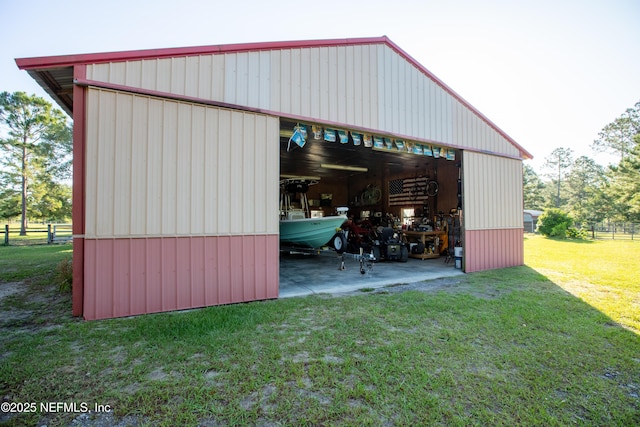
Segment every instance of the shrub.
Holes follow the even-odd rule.
[[[573,220],[570,215],[558,209],[552,208],[544,211],[540,216],[538,220],[538,225],[537,229],[539,233],[548,237],[567,238],[569,230],[572,229]]]
[[[586,240],[588,237],[588,231],[584,229],[578,229],[574,227],[570,227],[567,231],[566,234],[567,238],[573,239],[577,239]]]
[[[567,237],[567,233],[568,227],[566,223],[557,223],[552,229],[550,234],[548,235],[551,237],[565,238]]]
[[[55,275],[55,283],[58,284],[60,292],[70,292],[72,288],[72,275],[73,277],[72,258],[66,258],[57,265]]]

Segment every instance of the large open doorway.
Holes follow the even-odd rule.
[[[335,129],[313,124],[280,120],[280,178],[305,177],[315,181],[306,191],[306,201],[309,216],[322,216],[335,215],[338,209],[348,208],[348,218],[360,231],[369,227],[393,227],[406,240],[410,248],[409,270],[403,271],[408,266],[390,262],[380,263],[373,268],[377,275],[388,280],[402,281],[409,271],[418,273],[417,277],[426,277],[428,271],[455,272],[454,247],[461,244],[460,210],[461,211],[460,183],[461,151],[431,144],[407,141],[384,135],[375,135],[351,129]],[[297,287],[303,282],[316,280],[318,284],[330,285],[332,281],[340,281],[340,275],[329,275],[315,274],[329,269],[325,261],[298,260],[281,256],[281,292],[298,273],[292,272],[303,265],[306,278],[295,279]],[[348,252],[357,254],[357,248],[350,244]],[[334,259],[333,270],[339,271],[339,262]],[[359,270],[354,264],[353,275]]]

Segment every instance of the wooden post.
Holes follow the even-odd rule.
[[[7,224],[5,224],[5,231],[4,240],[4,244],[7,245],[9,244],[9,225]]]
[[[52,228],[51,224],[48,224],[47,229],[47,244],[51,244],[53,241]]]

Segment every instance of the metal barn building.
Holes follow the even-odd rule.
[[[460,243],[464,250],[464,271],[469,272],[523,264],[522,160],[532,156],[488,119],[386,37],[261,43],[164,49],[16,59],[19,68],[27,71],[74,120],[73,245],[73,314],[98,319],[279,297],[279,182],[282,176],[313,176],[321,179],[315,194],[309,193],[311,204],[324,212],[342,204],[363,215],[390,212],[400,215],[402,207],[420,207],[432,214],[457,210],[460,214]],[[436,198],[395,202],[391,182],[407,181],[422,175],[437,178],[441,188]],[[293,149],[288,142],[293,128],[302,124],[310,130],[340,130],[347,141],[314,140]],[[382,198],[364,209],[358,195],[371,185],[382,189]],[[361,144],[361,139],[373,139],[374,144]]]

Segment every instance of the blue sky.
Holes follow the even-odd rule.
[[[17,69],[14,58],[25,57],[251,42],[380,36],[385,35],[467,100],[535,156],[531,163],[538,171],[546,156],[556,147],[572,148],[578,155],[587,155],[604,164],[613,158],[591,152],[590,145],[602,128],[640,100],[640,0],[540,0],[535,2],[514,0],[394,0],[254,1],[156,0],[152,1],[116,0],[98,2],[74,0],[0,0],[0,77],[0,91],[24,91],[46,97],[45,92],[23,71]]]

